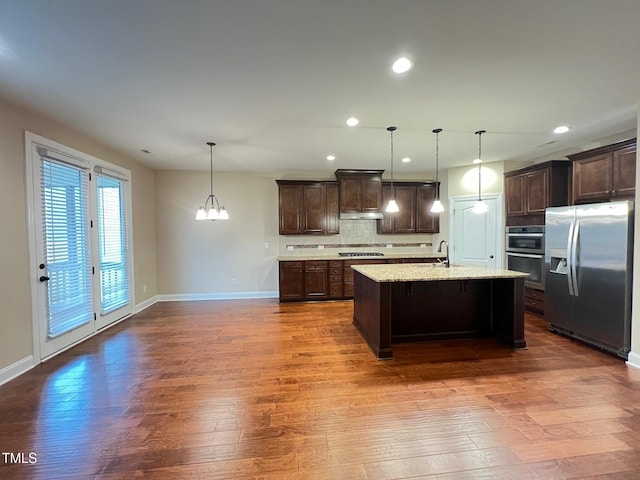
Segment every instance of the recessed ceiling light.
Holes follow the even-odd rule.
[[[554,133],[557,134],[565,133],[569,131],[571,129],[567,126],[566,126],[562,125],[564,126],[559,126],[554,129]]]
[[[482,160],[478,158],[474,159],[472,163],[475,164],[483,163],[482,162]]]
[[[411,159],[409,157],[404,157],[403,159],[402,157],[402,161],[403,163],[407,163],[411,162]]]
[[[353,127],[358,125],[359,124],[359,120],[358,119],[354,117],[351,117],[346,120],[346,124],[349,126]]]
[[[396,60],[392,65],[392,70],[396,73],[401,74],[399,73],[404,73],[410,70],[413,66],[413,62],[405,57],[401,57]]]
[[[330,161],[336,160],[334,159],[337,158],[333,155],[329,155],[325,158]]]

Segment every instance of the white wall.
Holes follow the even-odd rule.
[[[196,208],[203,204],[210,190],[208,172],[171,171],[157,171],[156,176],[156,192],[158,255],[158,282],[160,294],[172,298],[213,298],[217,295],[232,297],[236,294],[241,296],[251,292],[278,293],[277,261],[278,250],[277,185],[273,177],[256,174],[216,172],[214,178],[214,192],[219,201],[224,204],[230,216],[230,220],[195,221]]]

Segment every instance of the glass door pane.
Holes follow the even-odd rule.
[[[46,324],[46,343],[58,338],[83,326],[91,324],[94,320],[90,244],[88,224],[88,172],[84,169],[49,158],[42,157],[40,165],[41,233],[42,259],[40,282],[46,290],[45,298]],[[51,353],[81,338],[93,330],[92,324],[89,328],[44,348],[44,354]]]
[[[100,289],[101,315],[106,315],[129,304],[131,300],[128,261],[128,256],[126,222],[123,185],[123,181],[103,174],[97,174],[98,227],[98,236],[100,263]]]

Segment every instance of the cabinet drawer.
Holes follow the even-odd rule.
[[[328,261],[324,260],[313,260],[309,261],[305,261],[305,266],[308,270],[310,268],[313,269],[317,269],[328,268]]]
[[[343,288],[342,283],[338,283],[340,284],[330,284],[329,293],[330,291],[330,296],[331,298],[342,297],[343,295]]]
[[[539,290],[536,290],[525,286],[524,293],[525,298],[529,298],[533,300],[542,301],[543,303],[544,299],[544,292]]]
[[[544,301],[533,299],[534,298],[525,297],[524,301],[525,309],[533,311],[540,313],[544,313]]]
[[[332,284],[342,284],[343,280],[343,278],[342,274],[338,275],[336,275],[330,274],[329,281]]]
[[[334,268],[338,268],[342,269],[343,265],[343,260],[330,260],[329,263],[329,267],[333,269]]]
[[[338,275],[342,276],[343,272],[343,271],[342,267],[338,268],[331,267],[329,272],[331,276],[332,275]]]
[[[347,297],[353,297],[354,293],[354,284],[352,283],[345,283],[344,286],[344,296]]]
[[[302,261],[283,261],[279,264],[281,269],[302,269],[303,263]]]

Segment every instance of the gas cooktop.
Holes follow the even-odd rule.
[[[355,257],[374,256],[384,256],[384,254],[379,252],[339,252],[338,254],[339,256],[348,257]]]

